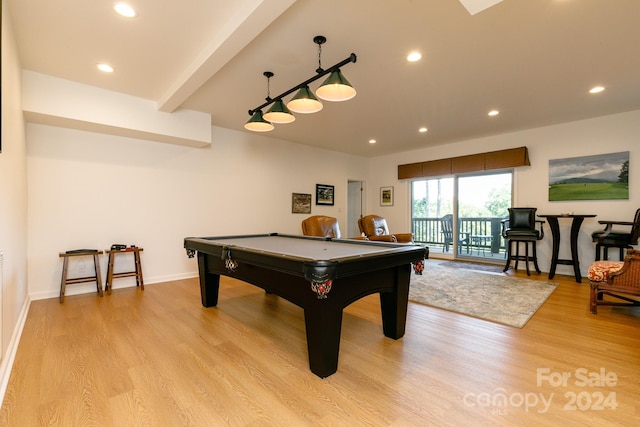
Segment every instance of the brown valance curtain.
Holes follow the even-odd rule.
[[[527,147],[518,147],[518,148],[502,150],[457,157],[400,165],[398,165],[398,179],[406,179],[447,175],[508,168],[522,166],[530,166],[530,164]]]

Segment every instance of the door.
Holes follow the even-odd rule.
[[[511,205],[512,197],[512,173],[508,172],[458,176],[457,181],[457,216],[460,235],[466,239],[466,247],[459,251],[459,255],[465,257],[480,258],[487,260],[504,261],[504,242],[501,236],[501,221],[508,216],[508,209]]]
[[[445,257],[453,255],[457,243],[453,241],[453,221],[450,228],[448,218],[453,216],[454,210],[454,181],[452,177],[412,181],[412,231],[414,235],[414,240],[419,243],[424,243],[433,248],[432,253],[437,253],[439,249]]]
[[[363,206],[364,202],[363,197],[363,189],[364,185],[362,181],[348,181],[348,195],[347,218],[347,235],[343,237],[356,237],[360,235],[360,232],[358,226],[358,219],[363,216]]]

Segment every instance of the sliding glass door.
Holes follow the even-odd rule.
[[[511,205],[512,195],[512,172],[507,173],[463,176],[457,178],[457,217],[460,233],[466,240],[467,244],[465,250],[460,253],[465,256],[504,261],[504,242],[501,236],[501,221],[508,216],[508,209]]]
[[[497,261],[504,261],[504,242],[501,237],[501,220],[507,216],[512,198],[512,172],[502,172],[498,173],[469,175],[423,180],[412,182],[412,217],[413,231],[416,241],[427,244],[436,257],[441,254],[445,257],[462,258],[480,258]]]

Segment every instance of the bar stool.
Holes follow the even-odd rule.
[[[527,275],[530,276],[529,262],[533,261],[536,272],[541,273],[537,261],[536,242],[544,237],[544,231],[542,227],[545,221],[536,220],[535,215],[538,208],[509,208],[509,219],[502,220],[502,235],[507,246],[506,264],[503,270],[505,273],[510,267],[511,260],[515,261],[514,270],[518,268],[518,261],[524,261]],[[519,248],[521,243],[525,243],[525,255],[520,255]],[[529,245],[532,245],[532,255],[529,254]],[[515,254],[513,254],[513,244],[515,244]],[[536,224],[540,225],[540,229],[536,229]]]
[[[99,255],[103,253],[102,251],[91,249],[81,249],[77,250],[71,250],[59,254],[59,256],[63,258],[63,266],[61,282],[60,297],[60,303],[64,303],[64,297],[66,285],[82,283],[95,281],[97,285],[97,290],[100,297],[104,296],[103,293],[99,263]],[[68,278],[68,263],[70,257],[77,257],[79,256],[92,256],[94,265],[94,274],[95,275],[75,278]]]
[[[144,285],[141,264],[140,253],[144,249],[133,245],[128,247],[124,245],[112,245],[111,249],[106,251],[109,257],[108,262],[107,276],[106,280],[105,289],[108,295],[111,295],[113,279],[127,277],[136,277],[136,286],[139,286],[144,291]],[[134,270],[118,273],[114,273],[114,267],[115,255],[120,254],[127,254],[132,252],[134,256]]]

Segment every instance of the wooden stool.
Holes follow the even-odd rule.
[[[506,272],[509,269],[511,260],[515,261],[514,269],[517,270],[518,265],[518,261],[524,261],[526,266],[526,274],[530,276],[529,262],[533,261],[536,272],[540,275],[541,271],[537,262],[536,242],[538,239],[534,238],[530,239],[520,238],[505,239],[507,247],[506,264],[502,272]],[[520,255],[520,243],[525,243],[525,255]],[[529,244],[532,244],[532,256],[529,252]],[[513,253],[512,244],[515,244],[515,256]]]
[[[75,284],[95,281],[97,285],[97,289],[100,297],[104,296],[103,293],[99,263],[99,255],[104,252],[91,249],[81,249],[79,250],[73,250],[58,254],[63,258],[63,266],[61,282],[60,297],[60,303],[64,303],[64,297],[66,285],[71,284]],[[77,256],[92,256],[94,264],[94,275],[76,278],[67,278],[68,270],[68,262],[70,257],[74,257]]]
[[[136,276],[136,286],[139,286],[144,291],[144,285],[141,265],[140,256],[140,252],[144,250],[136,246],[132,246],[121,249],[113,249],[105,251],[109,256],[108,263],[107,277],[105,287],[108,295],[111,295],[112,289],[112,283],[114,278],[132,277]],[[134,257],[134,264],[135,270],[126,272],[114,273],[114,260],[116,254],[126,254],[128,253],[133,253]]]

